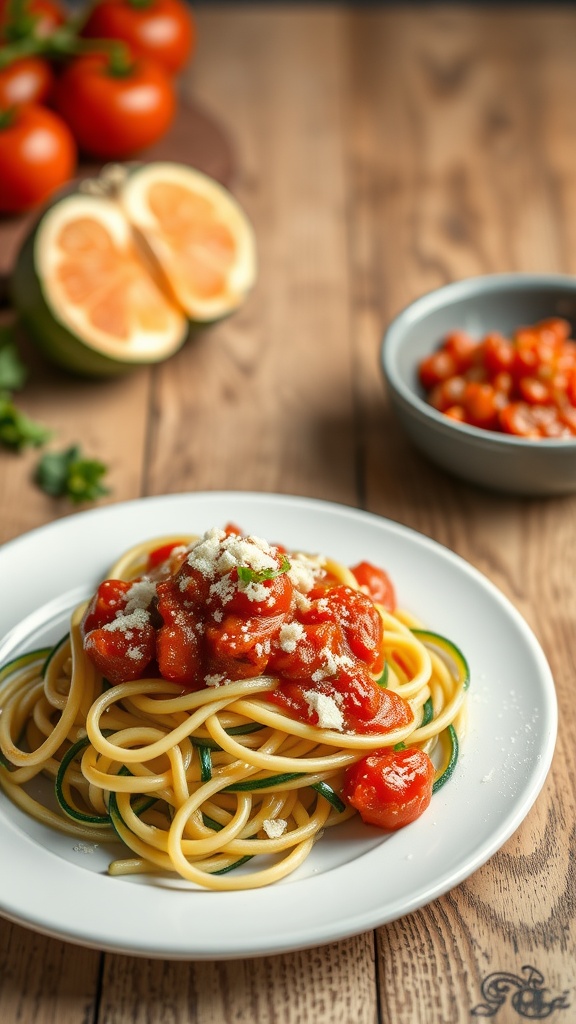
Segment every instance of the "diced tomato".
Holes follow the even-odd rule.
[[[210,590],[210,581],[196,568],[184,561],[175,574],[165,581],[158,584],[157,589],[159,608],[160,613],[164,616],[163,607],[168,612],[170,608],[175,609],[179,607],[190,611],[194,608],[203,607],[207,602]]]
[[[149,553],[147,563],[147,570],[150,571],[162,565],[167,561],[174,550],[185,545],[185,541],[175,541],[158,547]]]
[[[341,671],[332,684],[333,689],[339,696],[339,702],[344,715],[346,730],[364,734],[386,733],[408,725],[413,721],[413,714],[408,703],[395,692],[379,686],[368,673],[358,668],[352,671]]]
[[[442,413],[452,406],[461,402],[464,394],[467,382],[466,378],[461,375],[455,375],[440,383],[433,388],[428,399],[431,405]]]
[[[381,672],[383,667],[383,628],[382,619],[371,598],[366,594],[344,585],[340,585],[323,591],[319,588],[311,592],[310,597],[320,593],[319,599],[312,600],[310,609],[300,614],[301,621],[310,623],[329,620],[338,624],[353,655],[362,661],[375,673]]]
[[[549,403],[551,399],[550,388],[538,378],[526,376],[521,378],[518,382],[518,388],[521,399],[532,405],[543,405]]]
[[[486,335],[482,343],[482,349],[483,363],[487,370],[490,377],[494,376],[502,372],[510,372],[514,361],[514,347],[511,341],[501,334],[497,332],[492,332]]]
[[[163,678],[181,685],[187,689],[196,689],[203,684],[203,668],[199,637],[192,622],[181,612],[170,617],[169,621],[158,630],[156,637],[156,654],[159,670]]]
[[[387,830],[396,830],[416,820],[430,804],[435,771],[431,759],[425,752],[416,747],[410,747],[399,750],[386,749],[369,754],[346,770],[342,795],[360,814],[365,823]]]
[[[346,731],[362,734],[383,734],[410,724],[414,720],[409,704],[392,691],[379,687],[366,670],[359,665],[352,669],[339,671],[337,675],[321,680],[315,684],[286,679],[269,696],[270,700],[298,719],[314,725],[319,724],[319,717],[314,705],[308,698],[315,693],[319,693],[333,700],[342,713],[343,727]]]
[[[224,531],[227,536],[234,535],[242,536],[242,532],[243,532],[239,526],[232,522],[228,522],[224,528]]]
[[[492,385],[487,383],[469,382],[466,387],[462,403],[466,413],[466,422],[474,426],[486,429],[495,429],[498,424],[498,415],[500,398]]]
[[[90,659],[106,679],[114,684],[139,678],[155,656],[155,632],[152,626],[149,624],[141,627],[131,626],[128,630],[118,629],[95,628],[88,633],[84,642],[85,649]]]
[[[247,619],[233,614],[226,614],[220,623],[214,621],[207,623],[204,634],[207,658],[211,673],[223,675],[232,680],[251,678],[263,674],[268,664],[272,642],[280,631],[284,619],[283,615],[275,616],[253,616]]]
[[[566,319],[558,317],[553,317],[540,321],[538,326],[541,332],[550,332],[553,336],[556,342],[561,344],[569,339],[571,331],[571,325]]]
[[[499,416],[499,422],[502,430],[507,433],[522,437],[536,438],[541,436],[537,423],[534,418],[533,411],[527,403],[518,401],[510,403],[501,410]]]
[[[458,422],[466,422],[466,413],[464,407],[461,405],[453,405],[446,409],[444,413],[447,417],[454,420]]]
[[[283,649],[278,642],[273,643],[269,662],[269,670],[285,679],[310,681],[314,675],[325,672],[328,658],[340,657],[349,654],[341,627],[332,620],[301,625],[302,634],[298,639],[293,650]]]
[[[372,601],[381,605],[391,612],[395,611],[396,603],[395,588],[388,574],[385,570],[366,561],[362,561],[350,569],[360,586],[365,589]]]
[[[571,417],[553,413],[554,406],[562,410],[569,404],[576,408],[576,342],[570,337],[571,325],[564,318],[550,317],[530,326],[518,327],[509,338],[496,331],[487,334],[467,357],[470,364],[455,375],[444,376],[444,370],[456,361],[455,354],[458,350],[458,332],[448,334],[440,348],[421,362],[421,380],[426,388],[428,402],[448,418],[484,429],[501,431],[527,437],[556,437],[569,436],[573,433]],[[527,409],[541,409],[542,413],[533,416]],[[467,341],[463,345],[467,352]]]
[[[420,381],[425,390],[429,390],[441,382],[453,377],[457,373],[458,369],[456,362],[452,354],[441,349],[422,360],[419,366],[419,373]]]
[[[290,609],[292,603],[294,588],[287,574],[283,572],[272,578],[258,583],[243,585],[239,582],[237,569],[233,569],[229,574],[229,578],[232,585],[232,595],[222,604],[226,611],[246,617],[257,616],[274,616],[280,614],[286,614]],[[259,597],[261,591],[265,596]]]
[[[130,582],[113,579],[107,579],[102,582],[89,604],[82,620],[82,632],[84,636],[91,631],[113,621],[126,605],[126,596],[132,585]]]
[[[457,373],[461,374],[467,370],[475,360],[478,348],[478,343],[466,332],[462,330],[453,330],[447,334],[444,340],[444,350],[453,358]]]

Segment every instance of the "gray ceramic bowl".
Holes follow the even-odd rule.
[[[414,445],[439,466],[457,476],[487,488],[524,495],[546,495],[576,492],[576,440],[530,440],[476,428],[450,420],[427,404],[417,376],[417,367],[422,358],[437,348],[446,333],[455,328],[463,329],[479,340],[488,331],[510,332],[521,325],[529,325],[551,316],[561,316],[569,320],[576,331],[576,276],[517,273],[481,276],[456,282],[422,296],[397,316],[386,331],[382,346],[382,365],[393,409]]]

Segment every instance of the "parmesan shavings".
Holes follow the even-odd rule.
[[[333,698],[320,692],[312,690],[306,694],[306,700],[311,710],[316,712],[318,716],[318,724],[320,728],[330,729],[340,731],[343,729],[344,719],[342,712]]]
[[[265,819],[263,822],[263,829],[270,839],[276,839],[281,837],[287,829],[287,821],[283,819]]]
[[[129,614],[120,614],[112,622],[105,624],[102,628],[107,631],[113,632],[120,631],[126,634],[133,629],[142,629],[148,625],[150,617],[149,612],[142,608],[137,608]]]
[[[128,615],[139,609],[147,609],[156,594],[156,583],[143,579],[134,582],[126,594],[126,603],[122,614]]]

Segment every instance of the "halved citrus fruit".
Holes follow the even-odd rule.
[[[192,321],[209,322],[228,314],[241,305],[254,282],[256,270],[255,245],[252,228],[244,212],[229,192],[213,179],[189,167],[172,163],[153,163],[141,166],[128,175],[120,194],[120,201],[129,221],[144,237],[154,257],[162,268],[168,285],[177,303]]]
[[[89,193],[79,191],[58,200],[43,215],[19,252],[11,283],[13,301],[25,326],[48,357],[63,367],[85,375],[109,376],[165,359],[181,347],[188,336],[191,322],[206,323],[219,319],[239,307],[253,283],[256,265],[253,232],[246,216],[228,191],[204,174],[180,165],[153,163],[123,174],[110,188],[105,184]]]

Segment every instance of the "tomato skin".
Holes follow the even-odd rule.
[[[176,97],[174,87],[165,72],[151,61],[140,59],[122,73],[117,73],[111,68],[109,58],[103,53],[75,58],[61,74],[54,89],[54,105],[69,125],[81,151],[88,155],[105,159],[121,159],[134,155],[159,140],[169,128],[176,110]]]
[[[383,667],[383,653],[382,649],[383,629],[382,619],[374,604],[373,599],[363,592],[344,585],[338,585],[330,588],[317,588],[310,592],[311,603],[308,610],[299,613],[299,618],[302,623],[311,624],[323,622],[334,622],[340,627],[343,637],[351,652],[374,672],[379,674]]]
[[[158,664],[159,670],[163,678],[181,685],[191,690],[198,688],[202,685],[202,661],[198,636],[182,614],[171,619],[157,631],[155,642],[155,653]]]
[[[385,570],[366,561],[362,561],[350,569],[360,586],[366,590],[369,596],[375,603],[380,604],[392,613],[396,607],[396,597],[394,585]]]
[[[333,699],[342,712],[345,730],[358,734],[383,734],[411,724],[413,716],[409,706],[399,695],[378,685],[365,670],[357,666],[347,671],[340,671],[337,676],[313,684],[308,680],[285,679],[276,690],[269,695],[269,700],[301,721],[314,725],[318,725],[318,713],[308,704],[307,695],[319,692]]]
[[[151,0],[147,3],[135,3],[130,0],[99,0],[89,16],[82,30],[83,37],[99,39],[120,39],[128,45],[133,56],[155,60],[170,76],[178,73],[186,64],[193,54],[196,43],[196,27],[192,13],[182,0]]]
[[[282,573],[271,579],[262,581],[258,586],[262,586],[266,592],[266,597],[262,600],[251,600],[245,590],[235,589],[231,599],[225,603],[226,610],[245,617],[256,616],[271,616],[287,613],[291,606],[294,590],[292,583],[286,573]],[[232,570],[230,577],[232,583],[236,589],[238,585],[238,575],[236,570]]]
[[[0,213],[21,213],[33,208],[45,200],[72,176],[76,167],[77,154],[74,140],[68,127],[57,114],[37,104],[26,104],[13,109],[6,116],[6,124],[0,123]]]
[[[49,62],[39,57],[32,56],[20,59],[13,62],[0,70],[0,108],[7,108],[25,103],[44,103],[48,100],[55,81],[55,77]]]
[[[279,632],[284,619],[284,615],[268,616],[254,616],[250,618],[229,614],[224,617],[221,623],[214,622],[206,624],[205,635],[206,650],[209,661],[211,674],[220,674],[232,680],[253,678],[264,673],[268,664],[271,642]]]
[[[119,612],[124,609],[131,584],[125,581],[113,579],[107,579],[102,582],[89,604],[83,617],[81,627],[84,636],[94,629],[100,628],[114,620]]]
[[[66,16],[61,6],[54,0],[28,0],[25,11],[26,21],[30,17],[34,19],[34,23],[32,33],[28,24],[21,26],[11,18],[10,5],[9,0],[0,0],[0,41],[18,39],[31,35],[37,39],[45,39],[52,35],[57,28],[65,23]]]
[[[146,668],[154,658],[156,650],[155,632],[151,624],[140,627],[131,626],[127,636],[121,629],[111,630],[103,627],[94,629],[86,636],[84,643],[85,650],[93,663],[106,678],[113,684],[140,678]]]
[[[430,804],[434,777],[434,767],[428,755],[417,747],[411,747],[398,750],[386,749],[369,754],[346,770],[342,795],[360,814],[364,823],[388,830],[396,830],[416,820]]]

